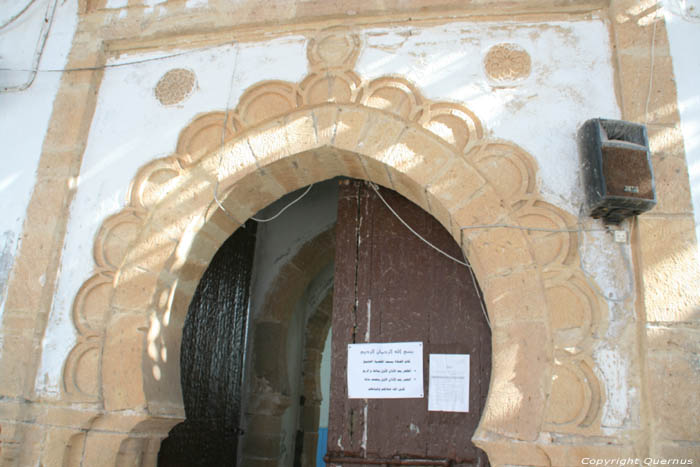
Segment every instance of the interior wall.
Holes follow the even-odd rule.
[[[265,307],[282,270],[298,252],[300,248],[322,233],[332,228],[335,223],[337,214],[337,180],[329,180],[313,186],[307,194],[305,188],[289,194],[257,213],[254,217],[263,220],[272,218],[289,206],[280,216],[269,222],[260,222],[258,226],[252,281],[250,309],[252,318],[250,336],[247,390],[248,394],[246,398],[250,403],[250,393],[253,389],[253,383],[250,379],[253,374],[252,366],[254,359],[262,357],[253,353],[256,322],[265,314]],[[298,424],[301,416],[299,403],[303,384],[302,375],[306,326],[308,318],[318,306],[319,287],[327,290],[332,280],[332,267],[329,279],[328,272],[323,273],[310,285],[299,302],[286,304],[290,310],[290,318],[284,325],[288,327],[284,346],[288,393],[291,403],[284,412],[281,425],[282,439],[280,453],[267,453],[271,458],[278,457],[280,467],[289,467],[293,465]],[[262,351],[274,352],[278,349],[258,348]]]
[[[337,209],[337,181],[331,180],[314,185],[304,197],[284,211],[282,215],[270,222],[259,223],[258,228],[253,277],[253,287],[251,295],[251,309],[253,318],[259,318],[262,313],[266,298],[282,268],[299,250],[302,246],[321,233],[331,228],[336,223]],[[269,219],[278,213],[305,192],[307,188],[303,188],[287,195],[258,213],[254,217],[260,219]]]

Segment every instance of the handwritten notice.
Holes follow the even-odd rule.
[[[428,411],[461,412],[469,412],[469,382],[470,360],[468,354],[429,354],[429,384]]]
[[[348,364],[347,368],[348,398],[424,398],[423,379],[423,342],[405,342],[403,343],[384,343],[348,344]]]

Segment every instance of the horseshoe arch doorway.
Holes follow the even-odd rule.
[[[334,179],[315,185],[308,194],[272,222],[249,221],[222,245],[201,280],[188,311],[181,347],[182,387],[187,419],[172,429],[159,454],[159,465],[256,465],[309,466],[328,465],[351,465],[390,459],[417,459],[461,465],[488,465],[486,455],[471,443],[489,390],[491,340],[477,284],[467,268],[436,252],[411,233],[388,209],[385,202],[423,236],[455,258],[462,259],[460,247],[433,217],[396,193],[380,187],[381,198],[364,182]],[[347,399],[346,384],[347,343],[423,341],[425,399],[371,400]],[[428,357],[430,353],[470,354],[470,413],[427,411]],[[266,220],[303,194],[306,188],[283,197],[254,216]]]

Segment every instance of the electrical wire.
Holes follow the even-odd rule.
[[[481,293],[480,288],[477,281],[472,267],[469,267],[468,269],[474,285],[474,289],[477,295],[482,313],[489,328],[491,330],[492,328],[490,320],[484,304],[484,300]],[[462,248],[462,253],[464,261],[468,262],[466,255]]]
[[[45,13],[41,31],[35,50],[32,69],[28,70],[16,70],[0,68],[0,71],[25,71],[31,73],[29,79],[21,85],[4,87],[0,89],[1,92],[20,92],[29,88],[33,83],[36,78],[39,65],[54,18],[58,2],[58,0],[54,0],[50,2]]]
[[[472,268],[469,264],[463,249],[462,253],[464,261],[459,260],[450,255],[431,243],[423,237],[405,222],[393,208],[388,203],[379,192],[377,185],[370,181],[369,184],[383,203],[398,220],[410,231],[418,238],[433,249],[455,262],[466,267],[469,271],[476,290],[482,312],[488,326],[491,330],[491,324],[483,302],[483,300]]]
[[[168,59],[181,56],[205,51],[221,47],[227,45],[236,45],[235,41],[229,41],[209,46],[186,50],[166,55],[140,59],[136,60],[83,67],[61,68],[56,69],[50,68],[45,68],[41,69],[37,67],[27,69],[17,68],[10,68],[0,67],[0,71],[28,72],[41,73],[58,73],[69,72],[94,71],[140,64]]]
[[[584,278],[593,291],[594,291],[605,300],[615,303],[622,303],[628,300],[634,291],[634,272],[631,259],[625,252],[622,244],[619,244],[619,250],[623,260],[628,277],[628,283],[630,284],[625,294],[620,297],[608,296],[603,294],[592,280],[591,278],[593,275],[585,268],[584,264],[585,248],[583,248],[583,242],[579,241],[577,246],[579,261],[579,266],[583,274]],[[631,238],[631,230],[629,231],[625,230],[628,239]]]
[[[527,231],[557,233],[571,233],[590,232],[601,231],[606,232],[610,230],[606,228],[574,228],[570,227],[559,229],[539,228],[508,224],[489,224],[485,225],[477,225],[461,227],[460,230],[480,229],[499,228],[507,228]]]
[[[650,54],[650,63],[649,80],[648,91],[646,99],[645,108],[645,119],[647,124],[649,124],[649,106],[652,92],[653,80],[654,67],[655,55],[655,45],[657,24],[658,20],[653,23],[652,37],[651,41]]]
[[[471,266],[465,261],[461,261],[445,252],[428,241],[417,232],[401,218],[398,214],[386,201],[379,192],[378,188],[373,182],[369,182],[369,184],[384,204],[397,219],[410,231],[418,238],[433,249],[448,258],[459,264],[471,269]]]
[[[477,225],[460,227],[460,231],[476,229],[507,228],[528,231],[556,233],[576,233],[602,231],[609,231],[609,228],[581,228],[579,215],[578,228],[569,227],[562,229],[556,229],[529,227],[510,224],[499,224]],[[377,185],[369,180],[369,184],[383,203],[389,210],[407,229],[428,246],[449,259],[469,269],[472,279],[476,283],[473,269],[468,263],[463,251],[464,262],[450,255],[431,243],[423,237],[406,222],[399,215],[380,194]],[[93,70],[131,65],[165,59],[219,47],[228,43],[203,48],[181,52],[164,56],[93,67],[86,67],[58,70],[37,70],[40,71],[78,71]],[[224,119],[221,138],[221,148],[223,149],[225,142],[226,127],[228,123],[230,103],[239,59],[240,48],[238,47],[229,85],[229,91],[226,102]],[[262,223],[269,222],[276,219],[288,209],[306,196],[314,185],[310,184],[302,194],[281,209],[270,218],[262,219],[251,216],[250,219]],[[219,208],[234,221],[238,221],[223,205],[218,197],[219,181],[218,176],[214,189],[214,199]],[[589,273],[584,269],[581,247],[582,242],[578,242],[580,265],[586,280],[593,290],[599,290],[590,283]],[[625,301],[630,295],[630,291],[622,298],[607,297],[598,292],[605,300],[617,302]],[[491,324],[482,302],[482,312],[490,329]],[[219,171],[222,165],[224,154],[222,150],[219,160]],[[653,41],[652,43],[652,68],[653,66]],[[477,291],[481,303],[482,299],[481,294]],[[646,103],[648,108],[649,96]]]
[[[223,212],[234,221],[239,222],[222,204],[218,197],[218,191],[220,183],[219,178],[224,154],[223,150],[225,143],[226,128],[228,123],[230,103],[231,96],[237,70],[240,48],[241,47],[237,46],[233,69],[229,83],[228,95],[225,104],[225,111],[222,129],[219,162],[217,170],[217,175],[215,185],[213,191],[214,198],[216,203]]]
[[[461,227],[460,231],[471,229],[509,228],[527,231],[558,233],[606,232],[612,231],[610,228],[584,228],[581,224],[581,216],[579,215],[577,224],[578,228],[551,229],[545,228],[526,227],[517,225],[505,224],[478,225]],[[455,262],[468,268],[472,276],[472,279],[476,282],[473,272],[473,268],[468,264],[467,259],[462,250],[464,262],[448,254],[428,241],[407,224],[379,193],[377,185],[370,181],[369,184],[384,204],[397,219],[410,231],[418,238],[433,249]],[[607,301],[619,303],[628,300],[633,291],[633,286],[629,287],[626,293],[620,297],[605,296],[591,280],[591,274],[585,269],[583,260],[585,253],[582,249],[583,241],[578,241],[577,245],[579,256],[579,265],[586,281],[593,291]],[[631,261],[625,254],[624,249],[620,245],[620,253],[624,257],[625,268],[629,276],[633,274]],[[483,312],[489,326],[491,327],[485,308]],[[629,239],[631,233],[626,231]],[[582,205],[579,214],[580,214],[583,207]]]
[[[0,24],[0,30],[3,29],[8,26],[15,21],[21,16],[34,4],[36,0],[30,0],[20,11],[11,17],[2,24]]]
[[[28,69],[0,67],[0,71],[28,72],[32,74],[29,80],[22,85],[2,88],[3,92],[13,92],[26,90],[32,85],[38,73],[57,73],[100,70],[127,66],[163,60],[213,49],[229,44],[236,46],[236,42],[227,42],[205,47],[188,50],[167,55],[136,60],[88,67],[79,67],[55,69],[40,69],[39,64],[54,17],[58,0],[54,0],[47,9],[41,35],[37,44],[37,50],[32,68]],[[601,231],[606,231],[610,229],[591,228],[585,229],[580,227],[580,216],[578,228],[552,229],[527,227],[516,225],[504,224],[477,225],[460,227],[460,231],[475,229],[508,228],[529,231],[557,233],[568,232],[575,233]],[[476,283],[472,267],[468,263],[463,251],[464,262],[455,258],[429,242],[404,221],[379,193],[377,185],[370,181],[369,184],[383,203],[402,224],[420,240],[439,253],[457,263],[468,268],[474,282]],[[649,84],[645,107],[645,113],[648,124],[649,117],[648,112],[653,84],[653,74],[655,55],[656,22],[654,22],[652,36]],[[240,48],[238,48],[229,86],[229,92],[226,103],[221,145],[224,146],[226,127],[228,123],[230,101],[239,58]],[[285,206],[273,216],[267,219],[261,219],[250,216],[252,220],[262,223],[269,222],[276,219],[288,209],[306,196],[314,185],[312,183],[301,195]],[[30,0],[23,8],[4,23],[0,25],[1,30],[19,18],[34,4],[36,0]],[[580,267],[586,280],[595,291],[598,287],[594,287],[584,266],[581,248],[582,241],[578,243]],[[237,221],[223,205],[218,196],[219,181],[218,176],[214,189],[214,197],[217,204],[228,216]],[[626,301],[633,291],[631,287],[623,297],[607,297],[598,292],[605,300],[616,302]],[[491,324],[482,302],[482,312],[490,329]],[[219,162],[219,171],[223,161],[223,150]],[[481,294],[477,291],[481,302]],[[626,267],[630,261],[625,261]]]
[[[226,128],[228,123],[230,104],[231,97],[233,93],[233,86],[235,79],[239,59],[240,47],[237,47],[236,55],[234,65],[229,84],[229,90],[226,102],[225,109],[224,118],[221,136],[221,143],[220,148],[223,149],[225,145]],[[311,183],[302,194],[285,206],[278,212],[270,218],[262,219],[251,216],[250,219],[260,223],[265,223],[274,220],[292,206],[298,202],[308,194],[313,186]],[[217,179],[213,191],[215,202],[222,211],[233,220],[238,221],[223,205],[218,195],[219,185],[220,187],[219,173],[217,173]],[[224,153],[221,149],[217,171],[220,172],[223,161]]]
[[[688,6],[686,0],[669,0],[664,3],[663,10],[674,16],[681,18],[681,19],[691,23],[700,23],[700,11],[696,11],[692,5]]]
[[[281,209],[278,213],[271,217],[267,219],[262,219],[251,217],[249,218],[257,222],[263,223],[272,221],[278,217],[289,208],[307,195],[313,186],[313,184],[310,184],[305,191],[301,195]]]
[[[223,149],[225,145],[226,128],[228,124],[230,110],[230,102],[233,92],[233,88],[239,60],[240,47],[237,47],[236,54],[234,61],[234,65],[229,83],[228,95],[226,100],[224,118],[221,136],[220,148]],[[269,222],[277,218],[288,209],[307,195],[313,186],[312,183],[300,196],[285,206],[273,216],[267,219],[261,219],[251,216],[250,219],[260,223]],[[213,192],[215,201],[219,208],[234,221],[238,222],[228,210],[223,205],[218,195],[220,183],[219,178],[220,173],[217,173],[217,177]],[[221,149],[217,172],[220,172],[223,163],[224,151]]]

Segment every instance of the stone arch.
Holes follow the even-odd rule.
[[[329,334],[331,326],[332,305],[333,293],[331,288],[321,301],[309,319],[305,332],[307,337],[304,351],[302,392],[304,399],[304,405],[301,417],[300,424],[303,429],[303,464],[308,459],[315,459],[318,442],[321,411],[322,393],[321,382],[321,369],[323,352],[325,341]]]
[[[246,459],[277,458],[281,441],[282,418],[285,412],[295,401],[291,399],[290,376],[287,371],[287,357],[285,353],[292,315],[300,310],[304,296],[314,280],[327,271],[332,272],[335,249],[334,228],[323,231],[305,243],[280,270],[271,289],[267,293],[260,313],[250,325],[253,335],[250,356],[252,360],[249,381],[250,393],[248,397],[246,415],[248,419],[242,451],[244,465],[249,465]],[[314,316],[329,318],[328,302],[323,304],[327,307],[321,309],[319,303],[311,308],[317,311],[309,318],[309,323],[314,321]],[[323,340],[319,343],[312,339],[301,351],[313,350],[320,355],[323,348]],[[322,297],[331,296],[329,291],[325,290]],[[313,370],[303,364],[302,370]],[[325,326],[331,323],[326,319]],[[316,363],[320,364],[320,357]]]
[[[469,258],[482,290],[493,327],[492,377],[486,408],[473,440],[489,454],[492,463],[543,464],[552,445],[540,433],[588,434],[599,430],[603,393],[591,355],[594,336],[605,328],[605,305],[579,267],[574,218],[543,200],[538,193],[535,162],[529,154],[511,142],[485,139],[481,123],[470,110],[458,104],[427,101],[408,81],[390,76],[364,83],[351,69],[357,54],[311,54],[313,72],[302,83],[265,82],[246,92],[235,111],[202,115],[181,132],[175,154],[149,163],[139,171],[130,188],[128,207],[105,221],[95,243],[96,274],[85,282],[74,302],[74,320],[79,338],[64,367],[64,392],[69,400],[100,403],[108,413],[138,413],[139,423],[162,418],[176,423],[184,417],[179,382],[178,350],[184,315],[202,273],[223,241],[255,212],[295,189],[340,175],[367,180],[392,188],[431,214],[452,234]],[[350,46],[359,46],[353,35],[341,31]]]

